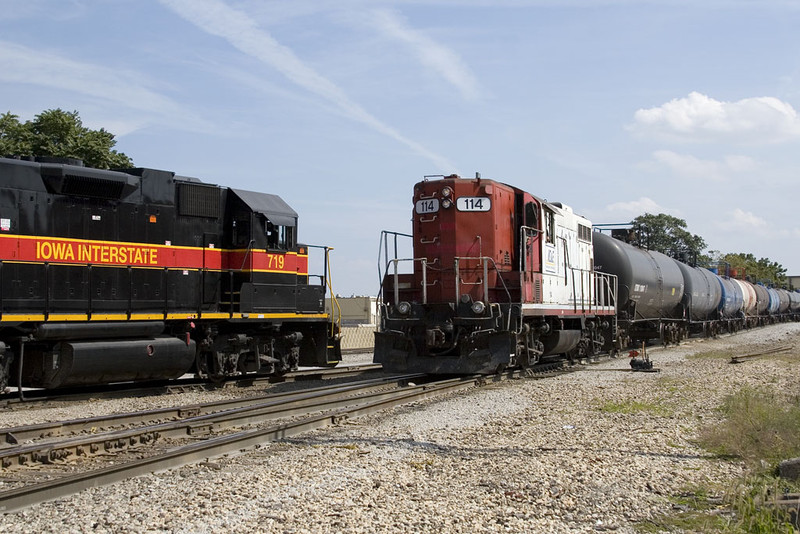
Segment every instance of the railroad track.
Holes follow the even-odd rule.
[[[734,364],[741,363],[746,361],[776,354],[788,352],[794,348],[794,344],[786,344],[757,352],[741,355],[731,357],[730,363]]]
[[[12,489],[0,492],[0,512],[9,512],[73,494],[86,488],[109,484],[132,477],[204,460],[249,448],[404,404],[522,376],[519,371],[509,371],[500,375],[462,377],[438,380],[422,375],[396,376],[254,398],[119,415],[13,428],[0,429],[6,443],[0,447],[0,474],[6,486],[17,485]],[[534,375],[540,378],[553,376],[556,371]]]
[[[63,402],[84,401],[88,399],[109,398],[172,394],[185,392],[215,390],[219,389],[256,386],[260,384],[270,384],[309,380],[324,380],[357,376],[373,372],[379,372],[382,368],[380,364],[362,364],[328,368],[303,369],[278,376],[249,376],[234,378],[216,383],[205,380],[192,378],[175,381],[150,383],[145,385],[132,383],[116,384],[99,387],[84,387],[53,391],[41,390],[25,391],[21,396],[18,392],[6,393],[0,396],[0,407],[10,407],[23,403],[65,401]]]

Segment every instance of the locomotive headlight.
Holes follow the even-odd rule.
[[[485,304],[481,301],[476,301],[472,304],[471,309],[474,314],[479,315],[483,314],[486,308]]]
[[[452,194],[453,190],[449,187],[444,187],[441,192],[442,197],[445,198],[449,198]]]
[[[446,209],[451,207],[452,205],[452,204],[451,200],[447,199],[445,199],[441,202],[441,206]]]
[[[396,307],[397,312],[402,315],[406,315],[410,312],[411,308],[411,306],[408,302],[404,301],[403,301],[399,303],[398,303]]]

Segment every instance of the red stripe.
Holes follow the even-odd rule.
[[[45,262],[84,265],[88,264],[179,269],[244,270],[254,270],[280,272],[306,275],[308,268],[308,257],[304,255],[258,251],[226,250],[214,248],[184,247],[124,242],[94,241],[43,237],[27,237],[0,235],[0,260],[40,263]]]

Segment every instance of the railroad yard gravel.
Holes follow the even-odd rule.
[[[277,533],[370,532],[637,532],[638,525],[661,514],[673,513],[670,498],[698,484],[723,490],[744,471],[739,463],[719,460],[694,444],[699,430],[718,419],[716,410],[724,396],[744,386],[769,386],[799,393],[800,323],[783,324],[650,353],[660,373],[630,373],[626,356],[590,366],[587,370],[542,380],[522,379],[486,386],[461,394],[401,407],[248,451],[81,492],[75,496],[0,517],[1,532],[273,532]],[[0,412],[1,426],[138,409],[178,401],[182,404],[210,400],[207,392],[159,398],[105,400],[50,408]],[[726,358],[685,359],[692,353],[732,349],[741,354],[793,342],[792,356],[766,357],[731,366]],[[638,402],[656,409],[624,411],[600,410],[600,406]],[[218,393],[235,396],[235,390]]]

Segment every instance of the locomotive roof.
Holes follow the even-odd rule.
[[[264,215],[274,224],[282,226],[296,226],[298,214],[282,199],[276,195],[231,188],[230,190],[251,209],[256,212]]]
[[[562,215],[569,213],[586,220],[585,216],[575,213],[571,207],[560,202],[550,202],[545,199],[531,193],[514,185],[494,179],[477,176],[475,177],[462,177],[456,174],[447,175],[447,176],[431,175],[427,175],[424,180],[415,184],[418,186],[421,184],[430,183],[436,181],[443,181],[447,180],[454,181],[471,181],[481,183],[493,184],[507,187],[519,193],[527,193],[537,201],[546,206],[557,214]],[[431,180],[434,176],[437,180]]]

